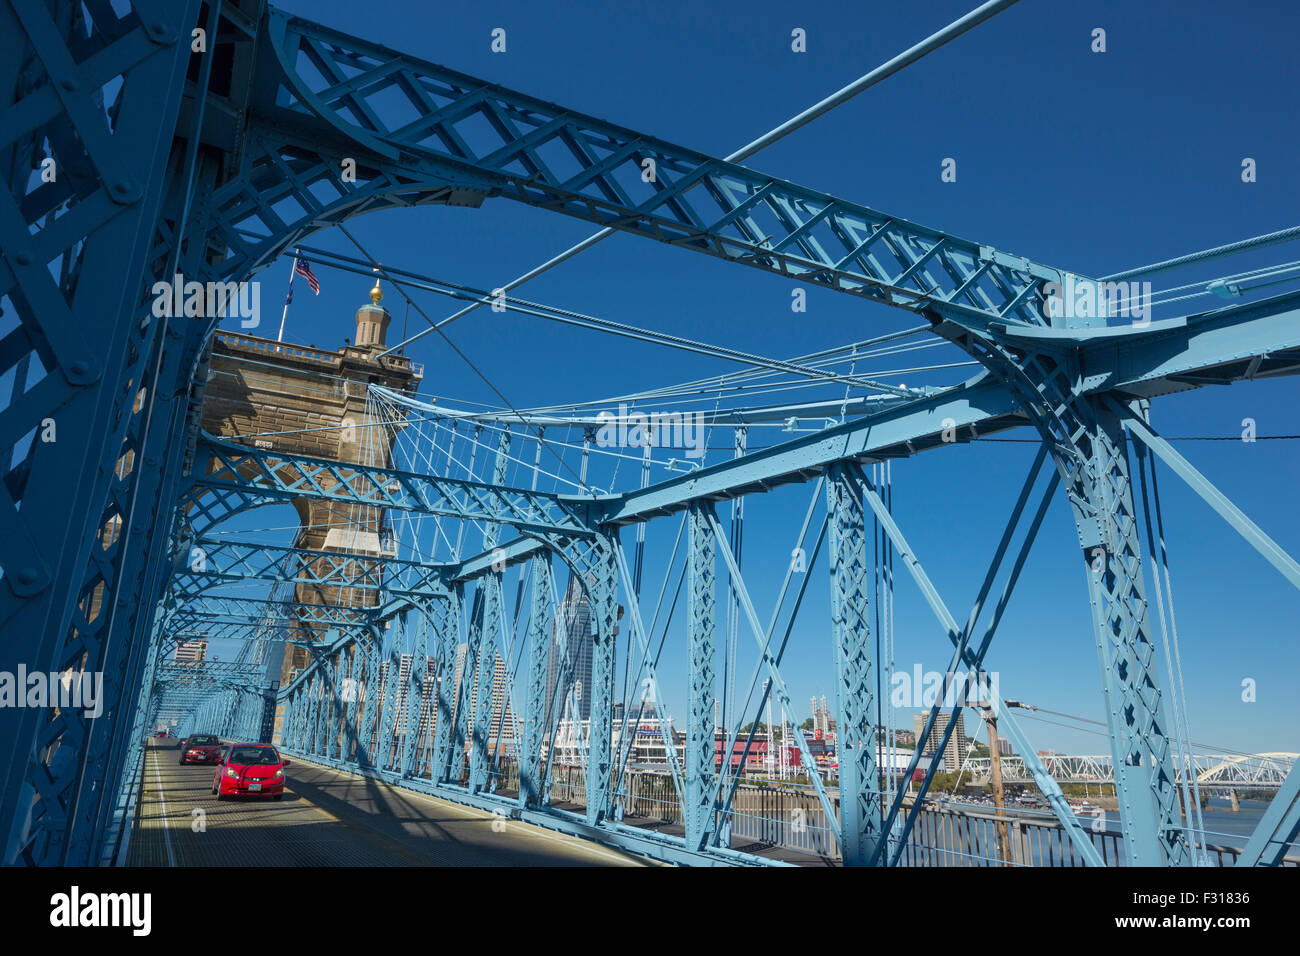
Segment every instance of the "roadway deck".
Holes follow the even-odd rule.
[[[286,773],[286,792],[281,802],[267,798],[218,801],[211,791],[213,766],[179,766],[176,740],[148,740],[142,791],[128,853],[128,866],[622,866],[652,865],[642,858],[516,821],[498,822],[488,813],[294,758]]]

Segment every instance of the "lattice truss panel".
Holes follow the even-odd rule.
[[[616,126],[296,18],[273,13],[269,31],[280,71],[278,86],[257,102],[242,178],[214,194],[211,212],[199,228],[215,231],[229,251],[226,274],[254,272],[300,236],[353,213],[386,205],[434,202],[477,205],[485,196],[498,195],[908,309],[938,300],[982,318],[1043,324],[1041,284],[1062,279],[1059,271]]]
[[[28,0],[0,9],[0,71],[11,94],[0,130],[0,160],[7,188],[0,192],[0,308],[0,574],[0,623],[9,635],[23,635],[17,659],[64,673],[102,672],[109,696],[129,692],[131,649],[107,639],[132,583],[123,540],[129,535],[148,406],[156,388],[149,378],[158,324],[140,320],[147,289],[120,279],[140,275],[157,227],[162,181],[187,55],[180,28],[197,14],[198,4],[144,0],[130,9],[106,1],[42,3]],[[56,861],[90,841],[104,811],[103,800],[78,799],[79,754],[90,774],[112,774],[121,752],[108,719],[94,725],[78,710],[0,714],[5,784],[0,813],[30,813],[36,825],[9,844],[9,860]]]

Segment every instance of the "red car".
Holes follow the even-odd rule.
[[[211,764],[220,762],[222,755],[222,746],[219,739],[213,735],[195,734],[185,739],[180,742],[180,765],[191,763]]]
[[[285,780],[284,768],[291,762],[281,757],[276,749],[268,744],[247,744],[232,744],[228,747],[223,761],[218,767],[214,778],[212,791],[220,801],[228,796],[271,795],[276,800],[282,799]]]

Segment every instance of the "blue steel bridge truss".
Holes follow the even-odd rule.
[[[1128,863],[1183,866],[1197,856],[1180,815],[1174,718],[1157,663],[1164,608],[1146,484],[1158,460],[1193,489],[1296,587],[1300,565],[1150,427],[1146,402],[1172,392],[1300,370],[1300,292],[1140,324],[1055,316],[1043,307],[1050,283],[1093,281],[678,146],[285,14],[258,0],[3,0],[0,4],[0,158],[8,187],[0,196],[0,382],[12,382],[0,399],[0,645],[5,663],[104,674],[105,713],[0,708],[0,817],[5,863],[86,864],[110,858],[145,733],[160,722],[237,737],[266,736],[273,699],[282,710],[281,743],[287,751],[677,863],[762,863],[729,847],[737,779],[715,769],[713,708],[720,640],[753,638],[764,693],[723,729],[734,738],[770,698],[787,714],[793,707],[780,666],[793,619],[763,621],[741,569],[739,519],[746,495],[810,482],[826,516],[815,532],[811,504],[798,543],[827,553],[840,757],[838,810],[797,727],[794,738],[845,864],[896,864],[918,809],[879,784],[873,586],[883,548],[915,582],[952,646],[952,664],[979,671],[1047,505],[1060,488],[1073,515],[1088,594]],[[253,449],[200,432],[198,423],[215,319],[154,315],[150,291],[157,280],[244,281],[312,234],[367,211],[420,204],[473,206],[500,197],[907,311],[983,367],[973,379],[935,394],[883,387],[894,398],[838,424],[751,452],[633,489],[560,494],[506,484],[511,432],[504,429],[484,480]],[[1033,429],[1042,443],[968,617],[955,616],[906,539],[871,466],[1012,428]],[[688,697],[684,759],[666,747],[685,832],[678,837],[635,827],[623,818],[628,735],[615,742],[620,630],[638,680],[657,681],[657,614],[643,615],[644,527],[664,520],[684,522]],[[306,498],[480,527],[482,552],[441,562],[318,551],[228,539],[220,524],[257,506]],[[592,661],[580,807],[552,799],[557,708],[547,705],[552,629],[553,590],[565,575],[577,581],[590,609]],[[470,702],[470,681],[455,681],[459,647],[470,675],[512,629],[502,577],[524,567],[514,606],[525,640],[516,788],[503,787],[500,716]],[[184,666],[171,656],[177,642],[199,636],[308,647],[312,663],[278,689],[264,656]],[[1300,828],[1300,777],[1292,771],[1240,861],[1276,863]],[[1005,702],[987,701],[1084,859],[1102,862]],[[367,596],[356,608],[305,604],[291,597],[297,585],[344,586]],[[803,602],[809,577],[787,574],[776,604]],[[32,439],[44,421],[57,421],[57,442]],[[58,165],[54,182],[33,173],[48,156]],[[201,54],[190,49],[196,26],[212,40]]]

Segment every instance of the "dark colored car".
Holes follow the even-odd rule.
[[[291,762],[283,758],[274,747],[268,744],[234,744],[228,746],[224,759],[218,767],[214,778],[212,792],[221,800],[229,796],[252,796],[271,795],[276,800],[282,799],[285,780],[284,768]]]
[[[164,729],[157,731],[155,736],[160,739],[169,737],[168,731]]]
[[[184,765],[191,763],[210,764],[220,762],[222,757],[222,746],[219,738],[213,735],[195,734],[181,741],[180,746],[180,757],[179,764]]]

